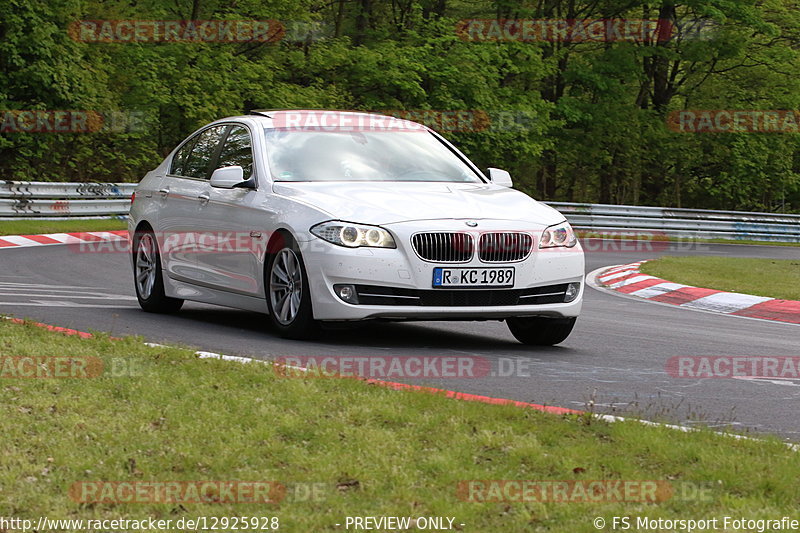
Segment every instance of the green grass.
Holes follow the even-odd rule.
[[[267,365],[200,360],[189,350],[171,347],[149,348],[135,338],[121,339],[67,337],[32,326],[0,321],[0,356],[65,356],[102,358],[107,365],[135,361],[135,371],[116,377],[109,374],[93,379],[40,379],[0,378],[0,508],[5,516],[96,519],[153,517],[165,519],[198,516],[279,516],[283,532],[336,531],[346,516],[454,516],[464,532],[519,531],[591,532],[593,518],[619,515],[678,518],[732,515],[765,518],[795,514],[800,496],[800,456],[777,440],[740,440],[706,431],[682,432],[630,422],[609,424],[587,416],[556,416],[518,408],[464,402],[408,391],[395,391],[351,379],[281,378]],[[459,480],[660,480],[677,483],[698,483],[713,487],[707,499],[674,498],[662,503],[480,503],[461,501],[455,494]],[[178,481],[230,480],[317,484],[317,498],[289,497],[281,504],[78,504],[67,497],[70,485],[83,481]]]
[[[793,300],[800,300],[800,260],[784,260],[703,256],[680,257],[666,256],[655,260],[649,261],[640,268],[644,273],[682,284],[753,295]]]
[[[26,235],[71,232],[96,231],[106,231],[123,230],[127,228],[127,223],[125,220],[113,219],[87,219],[83,220],[18,220],[0,221],[0,236],[5,235]]]
[[[773,242],[767,241],[745,240],[719,239],[703,239],[701,240],[685,240],[682,242],[702,242],[716,244],[732,244],[736,245],[741,244],[769,246],[785,246],[796,247],[800,246],[800,242]]]
[[[636,235],[632,235],[625,237],[625,230],[602,232],[583,230],[576,230],[576,233],[580,239],[597,238],[617,238],[631,240],[642,240],[646,241],[651,240],[659,242],[671,242],[689,244],[696,243],[745,245],[778,246],[800,246],[800,242],[776,242],[751,240],[723,239],[718,238],[712,239],[693,239],[665,236],[667,235],[651,234],[643,231]]]

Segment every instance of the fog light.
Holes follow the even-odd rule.
[[[569,283],[565,292],[564,298],[564,302],[567,303],[574,301],[577,297],[579,293],[580,287],[580,283]]]
[[[358,304],[358,296],[354,286],[352,285],[334,285],[334,290],[340,299],[348,303],[353,304]]]

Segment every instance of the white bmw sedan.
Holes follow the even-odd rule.
[[[135,287],[140,307],[149,312],[177,312],[185,299],[266,313],[278,332],[288,338],[312,338],[325,322],[374,320],[504,320],[517,340],[528,345],[553,345],[567,339],[582,308],[584,255],[569,223],[559,212],[513,189],[509,173],[492,167],[483,173],[458,149],[431,129],[410,121],[366,113],[324,111],[263,111],[213,122],[193,133],[140,182],[134,195],[129,219]]]

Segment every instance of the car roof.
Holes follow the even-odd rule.
[[[214,122],[244,121],[255,122],[266,128],[285,128],[290,120],[304,124],[314,124],[321,119],[326,120],[330,119],[335,121],[344,119],[355,120],[361,123],[365,120],[370,120],[371,122],[389,120],[397,124],[407,124],[413,129],[429,129],[424,125],[404,118],[400,118],[389,115],[361,111],[345,110],[311,109],[272,109],[268,110],[254,110],[246,115],[227,117]]]

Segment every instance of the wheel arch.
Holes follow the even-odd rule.
[[[308,279],[309,273],[305,258],[302,252],[302,246],[301,242],[290,228],[282,226],[273,231],[267,244],[264,256],[262,271],[263,294],[265,299],[269,300],[269,271],[272,258],[288,243],[294,243],[298,255],[304,272],[304,276]],[[309,292],[312,314],[315,310],[316,306],[313,284],[309,281],[305,288]]]
[[[145,220],[140,220],[142,221],[139,221],[133,233],[137,233],[148,230],[153,231],[153,228],[149,221]]]
[[[156,233],[151,223],[148,220],[144,219],[137,223],[136,227],[134,230],[130,244],[131,248],[131,260],[135,262],[135,245],[137,236],[148,231],[154,234],[159,262],[163,270],[165,266],[162,250],[163,239],[159,239],[159,237]]]

